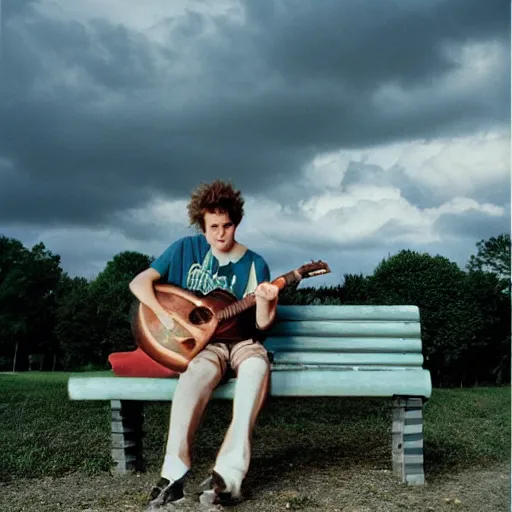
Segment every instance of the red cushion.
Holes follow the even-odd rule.
[[[178,377],[180,373],[169,369],[152,359],[144,352],[139,347],[135,350],[130,352],[124,352],[112,353],[108,358],[115,375],[123,377],[144,377],[161,378]]]

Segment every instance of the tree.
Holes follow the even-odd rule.
[[[342,303],[347,304],[365,304],[369,302],[369,278],[360,274],[344,274],[344,283],[340,294]]]
[[[447,384],[456,361],[455,357],[464,327],[456,320],[462,307],[463,289],[465,274],[456,264],[441,256],[433,256],[408,250],[404,250],[379,264],[367,283],[370,300],[374,304],[416,305],[420,308],[425,365],[431,372],[435,385]]]
[[[17,266],[21,262],[28,252],[21,242],[13,238],[10,238],[0,235],[0,285],[2,284],[13,267]]]
[[[18,344],[17,340],[24,336],[27,329],[27,324],[26,319],[16,314],[15,308],[16,304],[16,280],[13,276],[19,266],[23,265],[25,258],[27,258],[28,250],[24,247],[22,243],[15,239],[6,237],[2,235],[0,238],[0,353],[4,362],[9,361],[14,361],[14,368],[18,353]]]
[[[466,339],[461,339],[460,350],[458,356],[457,377],[463,385],[469,385],[483,382],[500,384],[510,382],[510,328],[511,322],[510,295],[501,293],[499,277],[492,273],[477,270],[468,272],[464,284],[463,300],[464,302],[459,321],[465,326]]]
[[[499,279],[502,290],[510,294],[511,272],[511,246],[510,235],[508,234],[502,234],[496,237],[492,237],[487,240],[480,240],[477,244],[477,254],[471,256],[467,265],[467,269],[471,271],[479,270],[489,272],[495,274]]]
[[[130,312],[135,300],[129,289],[128,285],[135,275],[148,268],[153,259],[138,252],[125,251],[116,255],[107,263],[105,268],[92,282],[80,277],[72,278],[64,274],[59,285],[57,316],[55,334],[60,346],[62,364],[65,369],[77,369],[92,365],[94,367],[107,367],[108,356],[111,352],[133,349],[134,343],[130,326]]]
[[[60,256],[52,254],[42,243],[37,244],[29,251],[19,241],[1,236],[0,242],[0,332],[2,343],[2,352],[8,359],[11,352],[13,363],[13,371],[26,368],[28,364],[28,355],[32,353],[50,352],[54,350],[53,325],[55,314],[55,292],[62,270],[60,266]]]
[[[431,371],[434,385],[472,385],[478,383],[501,383],[510,380],[510,373],[506,370],[510,360],[510,298],[499,291],[499,279],[496,275],[481,271],[465,272],[447,258],[405,250],[381,263],[369,280],[368,294],[374,304],[405,304],[417,305],[420,309],[425,366]]]
[[[115,351],[129,350],[135,347],[130,325],[130,313],[135,301],[129,289],[129,282],[139,273],[149,267],[154,259],[141,253],[130,251],[126,251],[116,255],[112,260],[107,263],[106,267],[90,285],[90,298],[96,309],[96,324],[98,328],[100,356],[105,365],[109,354]]]
[[[61,278],[57,292],[57,298],[56,321],[54,329],[55,336],[58,342],[61,363],[64,369],[69,370],[92,364],[101,364],[101,355],[99,347],[99,335],[96,323],[96,309],[90,297],[89,281],[82,277],[71,278],[66,273]]]

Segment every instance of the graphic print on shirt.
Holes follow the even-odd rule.
[[[187,277],[187,288],[205,294],[207,294],[216,289],[220,288],[228,291],[234,294],[234,287],[236,283],[236,275],[232,275],[228,283],[228,276],[218,275],[218,270],[214,275],[213,270],[213,256],[210,248],[202,264],[196,263],[190,267]]]

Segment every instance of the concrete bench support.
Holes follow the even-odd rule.
[[[143,402],[123,400],[111,400],[111,406],[112,418],[111,427],[112,445],[111,452],[115,467],[116,472],[122,474],[132,470],[139,471],[144,471],[144,464],[142,447],[143,429]]]
[[[392,463],[394,475],[400,478],[402,482],[412,485],[425,485],[424,469],[423,446],[423,398],[414,398],[398,397],[394,399],[393,410],[392,435]]]

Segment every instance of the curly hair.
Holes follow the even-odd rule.
[[[213,213],[219,212],[228,214],[232,222],[238,227],[244,215],[244,200],[240,191],[234,189],[231,183],[216,180],[210,184],[202,183],[193,191],[190,201],[187,207],[189,216],[190,224],[199,227],[203,232],[205,231],[204,214],[208,212]]]

